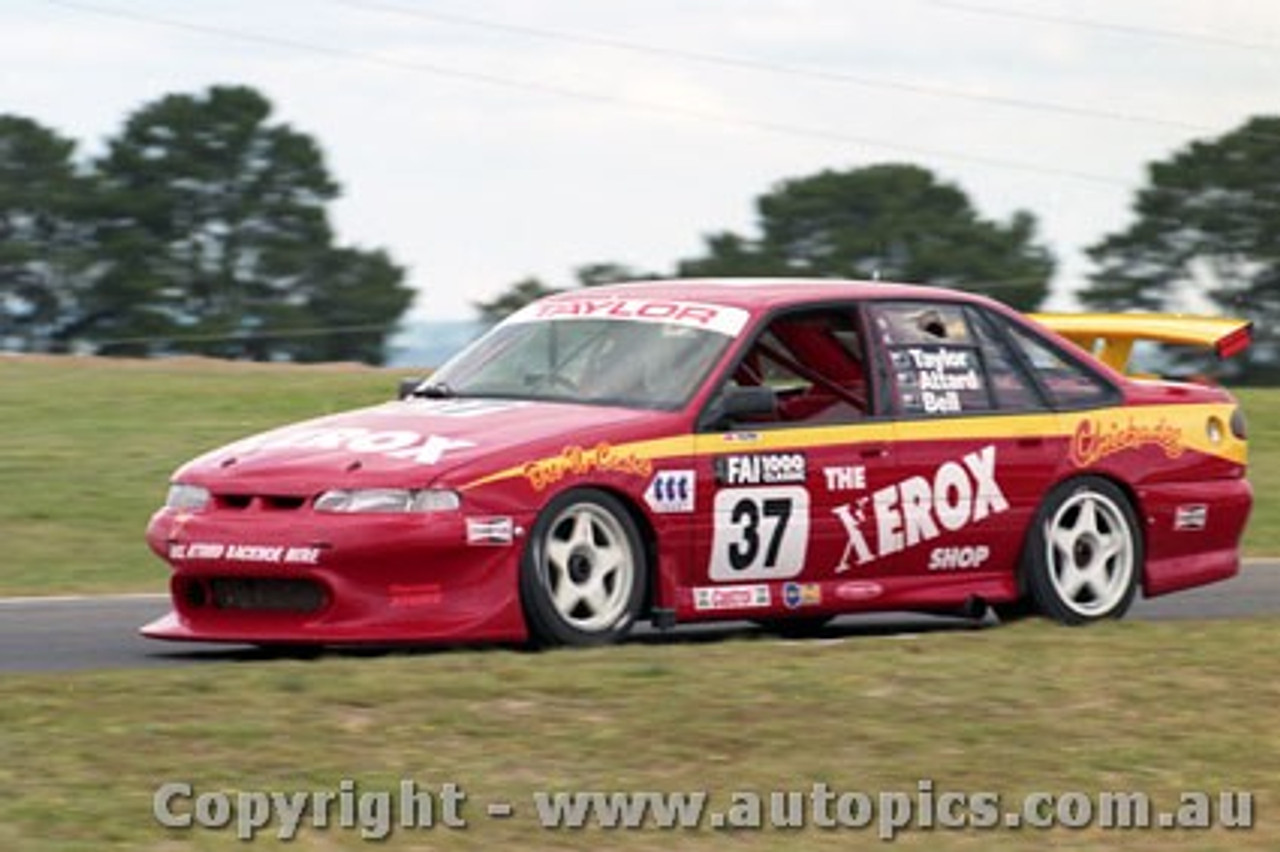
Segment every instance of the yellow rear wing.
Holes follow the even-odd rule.
[[[1030,314],[1031,318],[1071,341],[1114,369],[1125,373],[1135,341],[1143,341],[1192,346],[1214,350],[1219,358],[1226,359],[1243,352],[1251,343],[1251,322],[1239,319],[1148,313],[1102,314],[1046,314]]]

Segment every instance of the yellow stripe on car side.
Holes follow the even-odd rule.
[[[630,458],[646,462],[737,453],[814,448],[858,443],[1002,439],[1025,437],[1070,438],[1084,461],[1097,461],[1116,452],[1148,444],[1161,444],[1171,456],[1190,450],[1245,465],[1247,458],[1247,443],[1231,434],[1230,421],[1235,405],[1215,404],[1119,407],[1078,412],[936,418],[932,419],[764,429],[679,436],[625,443],[607,447],[608,456]],[[461,486],[463,491],[529,474],[533,468],[597,449],[568,444],[561,452],[502,469]]]

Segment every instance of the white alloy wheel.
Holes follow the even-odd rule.
[[[560,617],[579,630],[593,632],[613,625],[626,610],[636,571],[635,559],[620,523],[610,512],[590,503],[579,503],[566,508],[549,525],[545,549],[550,597]]]
[[[1057,510],[1048,522],[1047,551],[1050,579],[1063,604],[1085,618],[1104,617],[1112,611],[1128,592],[1135,566],[1134,535],[1127,518],[1119,506],[1104,494],[1086,490],[1072,495]]]
[[[601,644],[617,640],[629,630],[643,602],[646,572],[645,557],[636,525],[621,502],[611,495],[588,488],[561,494],[544,509],[531,535],[521,572],[521,592],[532,633],[540,642],[578,645]]]
[[[1024,562],[1025,579],[1037,609],[1053,619],[1069,625],[1122,616],[1134,599],[1143,563],[1143,544],[1136,514],[1127,496],[1112,481],[1090,476],[1070,481],[1053,490],[1041,507]]]

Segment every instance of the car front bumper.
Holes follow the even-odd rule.
[[[518,592],[519,560],[528,519],[512,519],[510,542],[467,542],[467,520],[459,513],[416,515],[332,515],[308,511],[182,513],[163,508],[153,516],[147,532],[148,545],[173,568],[170,586],[173,611],[141,628],[143,636],[165,640],[267,644],[385,644],[442,641],[524,641],[527,635]]]

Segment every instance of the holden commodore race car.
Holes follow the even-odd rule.
[[[559,294],[518,311],[395,401],[271,430],[210,452],[179,468],[146,534],[150,548],[171,566],[172,611],[141,630],[154,638],[263,644],[340,644],[491,640],[592,645],[618,640],[640,619],[660,626],[741,618],[782,627],[812,627],[840,614],[885,610],[1014,615],[1036,612],[1068,625],[1120,617],[1139,593],[1153,596],[1230,577],[1239,570],[1239,544],[1251,506],[1244,418],[1229,392],[1213,386],[1127,377],[1122,371],[1135,338],[1207,345],[1228,356],[1249,345],[1247,322],[1162,316],[1024,316],[990,299],[951,290],[875,282],[774,280],[629,283]]]

